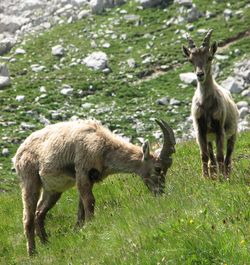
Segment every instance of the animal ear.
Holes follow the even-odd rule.
[[[210,51],[213,56],[216,52],[217,50],[217,42],[213,42],[211,46],[210,47]]]
[[[145,161],[149,159],[150,155],[150,146],[148,141],[145,141],[142,146],[143,156],[143,161]]]
[[[183,53],[185,57],[189,57],[190,55],[190,51],[187,47],[183,45],[182,47]]]

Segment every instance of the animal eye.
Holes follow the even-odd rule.
[[[209,56],[208,59],[208,61],[212,61],[213,57],[214,56]]]
[[[160,167],[156,167],[155,170],[156,173],[161,173],[161,168]]]

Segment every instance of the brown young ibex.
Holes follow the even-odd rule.
[[[172,163],[171,155],[175,152],[175,138],[172,129],[162,120],[156,121],[162,129],[164,141],[162,149],[154,153],[150,153],[149,143],[145,142],[142,147],[137,146],[127,142],[121,138],[112,133],[98,122],[91,120],[84,121],[64,122],[48,126],[31,134],[18,149],[13,160],[17,173],[21,179],[22,196],[24,209],[23,210],[23,219],[24,229],[27,239],[27,248],[28,254],[32,255],[35,251],[35,231],[44,244],[47,240],[47,236],[44,224],[46,214],[56,203],[63,192],[76,184],[79,194],[79,201],[77,222],[80,226],[85,220],[88,221],[94,216],[94,211],[95,199],[92,190],[94,184],[111,174],[120,172],[129,173],[134,173],[140,176],[148,188],[155,194],[160,194],[164,192],[165,182],[165,176]],[[42,192],[40,197],[41,188]]]
[[[227,179],[231,170],[231,158],[236,139],[238,119],[239,116],[236,104],[234,102],[229,92],[218,85],[212,76],[211,69],[211,64],[215,53],[217,49],[217,45],[215,41],[210,47],[210,41],[212,30],[209,30],[206,35],[201,46],[199,49],[189,35],[186,36],[190,47],[183,46],[183,51],[185,55],[193,65],[197,76],[198,84],[192,102],[192,114],[194,125],[197,135],[197,140],[200,147],[202,163],[203,176],[208,177],[210,172],[210,177],[215,177],[217,172],[217,163],[218,161],[220,173],[224,175]],[[215,139],[217,149],[216,158],[214,156],[212,143]],[[224,144],[225,138],[227,141],[227,149],[225,159],[224,156]],[[210,166],[207,165],[210,158]]]

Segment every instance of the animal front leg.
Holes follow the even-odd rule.
[[[81,198],[81,196],[79,196],[78,211],[77,220],[77,224],[75,224],[79,227],[80,227],[84,224],[85,218],[85,214],[83,202]]]
[[[55,192],[51,192],[44,190],[43,190],[41,198],[38,203],[35,220],[35,226],[36,232],[40,239],[42,243],[46,243],[48,241],[47,237],[48,238],[44,225],[45,218],[48,211],[54,206],[61,196],[61,193]]]
[[[227,151],[225,159],[225,173],[226,177],[229,177],[231,170],[231,157],[233,152],[236,139],[236,135],[234,135],[228,139],[227,144]]]
[[[199,119],[198,120],[198,141],[200,149],[201,158],[202,162],[202,173],[204,177],[208,177],[209,176],[208,171],[208,161],[209,159],[208,152],[207,135],[206,137],[207,130],[207,126],[205,118],[201,118]]]
[[[224,146],[224,133],[222,129],[221,130],[220,129],[216,135],[216,140],[217,152],[216,156],[219,166],[219,170],[222,175],[225,176],[225,172],[224,159],[224,150],[223,152]]]
[[[214,155],[212,142],[208,142],[208,146],[209,158],[210,162],[209,169],[210,178],[215,179],[217,174],[217,164],[216,159]]]
[[[94,213],[95,199],[92,191],[93,185],[93,183],[89,180],[87,175],[82,176],[84,177],[77,177],[77,186],[80,196],[82,203],[84,207],[85,221],[89,221],[94,217]]]

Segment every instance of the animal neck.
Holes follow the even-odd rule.
[[[211,73],[211,70],[208,70],[210,71],[206,74],[206,78],[203,82],[199,82],[198,80],[198,84],[197,86],[200,92],[200,94],[203,102],[203,99],[205,99],[210,96],[214,94],[215,81]]]
[[[114,147],[108,151],[105,160],[105,167],[107,172],[111,174],[114,173],[132,173],[139,174],[141,169],[143,153],[140,147],[133,145],[129,143],[123,143],[118,146]]]

